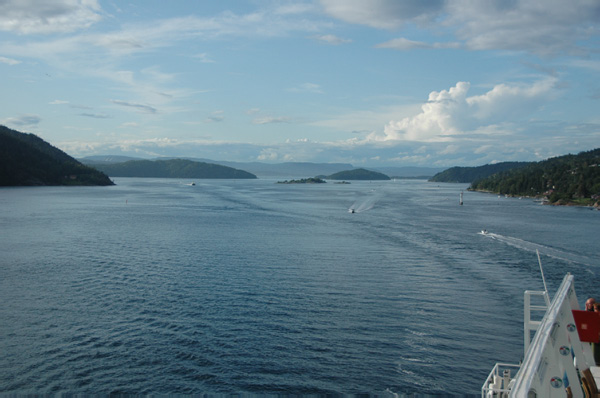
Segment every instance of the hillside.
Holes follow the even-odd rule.
[[[328,175],[342,171],[350,170],[355,168],[352,164],[344,163],[322,163],[300,162],[267,163],[259,162],[241,162],[217,160],[190,157],[185,159],[194,161],[221,165],[247,171],[261,178],[286,177],[302,177],[314,175]],[[395,178],[413,178],[426,179],[430,178],[436,174],[445,170],[445,168],[418,167],[412,166],[404,166],[402,167],[369,167],[372,171],[377,171]],[[82,158],[78,160],[85,164],[94,165],[104,163],[121,163],[130,160],[146,160],[141,158],[136,158],[119,155],[96,155]]]
[[[491,164],[475,167],[453,167],[436,174],[428,181],[433,182],[465,183],[470,183],[474,181],[488,177],[496,173],[527,166],[531,162],[501,162],[503,163]]]
[[[474,181],[469,189],[480,191],[486,191],[501,194],[520,196],[546,196],[551,204],[576,204],[585,205],[598,204],[600,199],[600,148],[591,151],[583,152],[576,155],[567,155],[548,159],[543,161],[531,163],[521,168],[498,173],[486,178]]]
[[[390,180],[390,177],[382,173],[377,172],[364,169],[360,168],[361,169],[357,169],[342,171],[325,177],[326,179],[337,180]]]
[[[105,186],[114,184],[106,175],[90,167],[84,165],[62,151],[33,134],[22,133],[0,125],[0,186],[27,186],[50,185],[96,185]]]
[[[94,164],[90,163],[94,167],[113,177],[141,177],[164,178],[187,178],[210,179],[253,179],[257,178],[255,175],[242,170],[235,169],[230,167],[213,164],[182,159],[172,159],[168,160],[132,160],[121,163],[100,163]]]

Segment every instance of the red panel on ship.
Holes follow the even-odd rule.
[[[592,342],[597,343],[600,339],[600,316],[598,313],[594,312],[579,310],[572,310],[579,336],[581,342]]]

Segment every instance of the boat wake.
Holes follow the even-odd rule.
[[[366,198],[362,198],[357,200],[352,204],[348,210],[351,213],[358,213],[362,212],[367,211],[373,208],[381,196],[380,192]]]
[[[577,263],[585,266],[594,267],[592,258],[564,251],[547,246],[527,241],[518,238],[492,233],[484,230],[478,233],[484,236],[501,242],[516,248],[532,252],[539,251],[540,254],[560,260],[572,263]]]

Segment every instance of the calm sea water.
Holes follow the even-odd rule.
[[[181,180],[119,178],[115,187],[53,187],[0,189],[0,392],[22,394],[94,393],[179,394],[224,393],[261,394],[476,394],[496,361],[517,363],[522,356],[522,296],[524,289],[543,290],[535,249],[541,252],[551,296],[567,271],[574,274],[580,304],[589,295],[600,296],[598,249],[600,210],[543,206],[533,201],[464,191],[464,206],[458,206],[459,194],[467,185],[429,183],[422,181],[355,182],[351,184],[282,185],[273,180],[197,181],[194,187]],[[486,228],[490,236],[477,234]]]

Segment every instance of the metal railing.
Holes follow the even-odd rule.
[[[588,364],[595,365],[589,343],[581,343],[572,311],[579,308],[573,285],[573,275],[567,274],[550,304],[546,292],[526,292],[524,321],[525,325],[525,356],[521,366],[504,364],[496,364],[482,388],[482,398],[560,398],[564,397],[583,398],[585,383],[579,378],[590,372]],[[531,311],[547,309],[541,321],[531,321]],[[543,297],[548,306],[531,305],[531,298],[535,295]],[[509,367],[518,369],[513,379],[505,369]],[[537,330],[532,341],[530,335],[533,330]],[[595,385],[592,378],[591,383]]]

